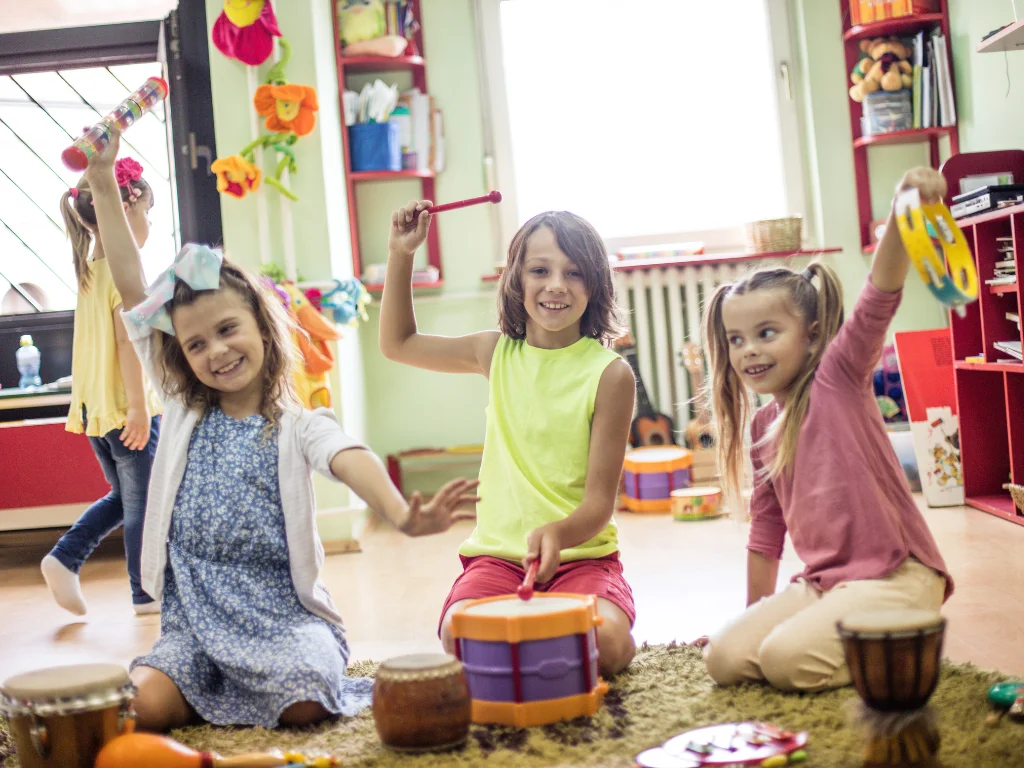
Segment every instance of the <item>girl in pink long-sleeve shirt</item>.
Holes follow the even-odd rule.
[[[727,485],[736,488],[743,460],[744,433],[750,422],[754,484],[748,552],[748,609],[711,638],[704,655],[710,676],[721,685],[764,680],[781,689],[811,691],[846,685],[850,680],[835,622],[862,609],[939,609],[954,587],[892,448],[873,393],[872,376],[910,266],[892,214],[875,254],[870,275],[849,317],[844,323],[841,284],[832,269],[817,263],[800,273],[784,268],[761,270],[716,291],[709,303],[703,326],[711,369],[710,390],[718,433],[719,458]],[[930,168],[910,170],[900,188],[917,187],[925,203],[943,199],[947,188],[941,175]],[[786,533],[806,569],[776,594],[778,566]],[[753,413],[752,393],[772,396],[773,400]]]

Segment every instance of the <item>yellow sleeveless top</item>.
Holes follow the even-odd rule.
[[[485,441],[481,464],[476,528],[458,551],[465,556],[487,555],[518,562],[526,555],[526,537],[533,529],[568,517],[583,501],[590,447],[591,428],[599,380],[606,367],[619,356],[592,338],[583,338],[566,348],[551,350],[533,347],[501,335],[494,351],[490,369]],[[614,520],[593,539],[561,553],[562,562],[603,557],[618,550],[617,531]]]
[[[127,397],[120,369],[114,325],[113,311],[122,301],[114,284],[106,258],[88,262],[91,278],[88,290],[78,292],[74,323],[72,359],[72,381],[71,404],[66,425],[66,431],[100,437],[113,430],[123,428],[126,422],[127,410]],[[161,413],[162,403],[143,373],[150,417]],[[82,406],[86,407],[88,424],[83,426]]]

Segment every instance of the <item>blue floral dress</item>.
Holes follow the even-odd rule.
[[[152,651],[131,663],[156,668],[170,677],[199,716],[212,724],[276,726],[283,710],[297,701],[316,701],[335,714],[353,715],[371,703],[372,679],[344,677],[349,651],[341,629],[302,607],[292,581],[279,486],[277,434],[265,435],[266,419],[257,415],[236,421],[215,407],[199,421],[191,438],[185,474],[176,497],[168,545],[168,557],[162,601],[161,634]]]

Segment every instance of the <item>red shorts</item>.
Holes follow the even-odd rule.
[[[578,560],[560,565],[552,579],[545,584],[535,584],[535,592],[563,592],[590,595],[606,599],[618,607],[627,615],[632,626],[635,620],[635,608],[631,588],[624,578],[619,553],[615,552],[603,558]],[[514,594],[525,577],[525,570],[516,563],[489,556],[468,557],[460,556],[464,570],[456,580],[445,602],[439,622],[438,632],[440,637],[440,625],[451,606],[458,601]]]

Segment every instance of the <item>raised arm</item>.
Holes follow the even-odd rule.
[[[903,288],[910,266],[910,261],[902,242],[895,220],[895,211],[891,209],[883,236],[876,248],[871,268],[871,283],[882,292],[893,293]],[[908,188],[916,187],[920,193],[922,203],[938,203],[946,196],[947,186],[945,180],[941,173],[931,168],[922,167],[913,169],[907,172],[898,186],[897,194]]]
[[[379,344],[381,351],[388,359],[424,369],[443,372],[488,374],[492,355],[499,336],[498,331],[488,331],[453,337],[422,334],[418,332],[414,309],[411,283],[414,253],[426,238],[430,225],[429,200],[411,203],[393,213],[389,237],[389,253],[381,309]]]
[[[595,402],[583,499],[579,507],[563,520],[543,526],[531,532],[527,542],[528,553],[524,561],[524,568],[535,558],[541,558],[537,579],[542,584],[553,576],[560,562],[560,552],[580,545],[598,535],[611,520],[616,504],[634,403],[635,381],[631,368],[624,360],[616,360],[606,367],[601,377]]]
[[[129,226],[114,172],[114,163],[119,148],[120,136],[115,127],[111,129],[111,141],[105,149],[92,157],[85,175],[91,188],[99,234],[115,285],[121,297],[124,310],[130,310],[146,298],[146,286],[138,248]]]

